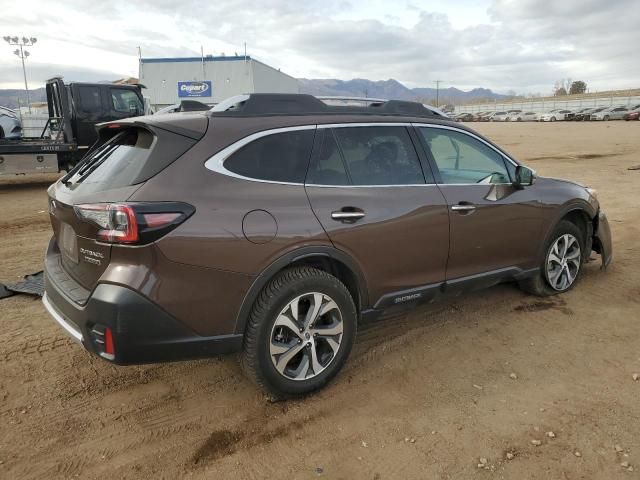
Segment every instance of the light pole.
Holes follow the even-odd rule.
[[[30,54],[24,47],[31,47],[37,42],[37,38],[33,37],[28,38],[24,37],[20,38],[16,36],[13,37],[9,36],[3,36],[4,40],[10,45],[19,47],[19,49],[16,49],[13,53],[21,59],[22,63],[23,72],[27,102],[29,113],[31,113],[31,109],[27,79],[26,73],[25,60]]]

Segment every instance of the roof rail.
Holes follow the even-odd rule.
[[[221,102],[210,110],[210,114],[216,116],[248,116],[273,115],[337,114],[359,114],[429,117],[437,116],[446,118],[445,114],[434,108],[417,102],[351,97],[317,97],[306,94],[277,94],[255,93],[235,96]],[[364,105],[352,105],[356,101],[367,103]],[[348,103],[335,105],[335,101],[344,101]]]

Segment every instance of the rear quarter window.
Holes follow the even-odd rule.
[[[240,149],[225,160],[224,167],[229,171],[238,175],[252,179],[291,183],[304,183],[313,145],[315,129],[277,133],[258,138]]]

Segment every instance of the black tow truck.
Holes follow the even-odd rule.
[[[142,85],[137,85],[102,83],[73,83],[65,84],[60,76],[46,81],[46,92],[48,108],[48,118],[39,137],[24,137],[20,139],[0,139],[0,175],[69,171],[84,155],[97,139],[95,124],[144,115],[144,101],[141,91]]]

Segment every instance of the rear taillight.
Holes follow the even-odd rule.
[[[151,203],[128,203],[88,204],[76,205],[74,209],[78,217],[99,227],[96,236],[97,240],[110,243],[129,244],[144,244],[158,239],[176,227],[194,213],[195,209],[190,205],[178,202],[155,202]]]
[[[95,224],[101,228],[97,233],[97,240],[113,243],[134,243],[138,241],[139,237],[136,215],[132,207],[121,204],[86,204],[76,206],[75,210],[79,217]]]

